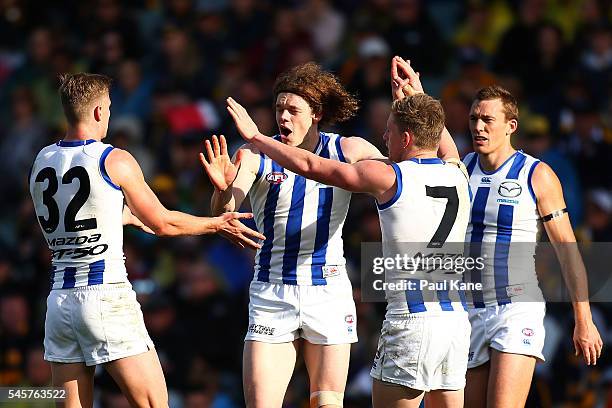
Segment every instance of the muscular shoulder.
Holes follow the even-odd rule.
[[[362,160],[371,159],[384,159],[385,157],[372,143],[360,137],[352,136],[354,137],[342,137],[340,141],[341,147],[345,158],[348,163],[355,163]]]
[[[547,194],[561,192],[561,184],[556,174],[550,166],[544,162],[540,162],[535,165],[531,179],[531,183],[537,198]]]

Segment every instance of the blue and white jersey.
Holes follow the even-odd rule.
[[[62,141],[46,147],[41,150],[34,161],[29,179],[30,191],[36,215],[52,255],[51,289],[69,288],[109,283],[127,282],[127,275],[124,262],[122,213],[124,196],[119,186],[113,184],[105,169],[104,163],[113,146],[94,140],[85,141]]]
[[[263,282],[280,283],[295,285],[326,285],[328,279],[343,275],[346,279],[345,262],[343,251],[342,230],[349,206],[351,193],[339,188],[326,185],[307,179],[282,167],[261,153],[257,177],[249,192],[251,204],[258,230],[267,237],[256,255],[254,280]],[[334,160],[345,161],[340,145],[341,135],[320,132],[320,139],[314,153],[322,157]]]
[[[398,163],[391,163],[396,174],[397,190],[392,199],[386,203],[377,204],[382,234],[383,256],[387,259],[408,256],[412,259],[417,259],[417,253],[438,255],[451,247],[457,249],[456,255],[463,255],[463,242],[469,218],[469,201],[468,182],[466,176],[456,164],[447,163],[438,158],[430,158],[420,159],[414,158]],[[387,308],[387,318],[404,316],[411,313],[430,312],[465,311],[462,297],[463,293],[450,285],[451,279],[456,284],[461,283],[463,276],[459,275],[453,280],[439,272],[436,276],[423,270],[408,271],[404,269],[389,268],[385,270],[386,283],[407,280],[413,282],[415,286],[406,290],[386,290]],[[421,282],[429,283],[436,282],[447,282],[439,289],[420,288]]]
[[[517,300],[532,301],[542,300],[535,269],[535,246],[539,232],[538,213],[535,194],[531,182],[533,172],[539,160],[520,151],[509,157],[495,172],[488,172],[482,169],[477,153],[469,153],[464,159],[470,178],[470,189],[472,206],[466,240],[470,247],[472,257],[482,257],[484,261],[484,268],[471,270],[465,273],[466,282],[482,283],[483,290],[474,290],[466,293],[469,306],[479,308],[510,303]]]

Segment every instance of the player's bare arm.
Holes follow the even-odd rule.
[[[352,164],[345,163],[320,157],[307,150],[286,145],[260,133],[256,125],[243,107],[231,98],[227,98],[228,110],[243,138],[280,165],[298,174],[321,183],[338,187],[348,191],[370,193],[380,202],[386,202],[394,195],[396,186],[395,172],[388,162],[381,160],[365,160]]]
[[[550,240],[553,244],[563,271],[564,279],[572,297],[572,305],[574,310],[575,326],[573,340],[577,356],[582,354],[587,365],[596,363],[601,354],[603,343],[600,335],[592,320],[591,312],[588,298],[588,287],[586,270],[579,252],[577,246],[570,244],[576,242],[564,199],[561,183],[552,169],[546,164],[541,162],[534,169],[532,183],[537,200],[538,211]]]
[[[409,60],[404,60],[402,57],[396,56],[391,60],[391,84],[393,100],[400,100],[407,96],[414,95],[420,93],[425,93],[421,82],[419,73],[413,70]],[[459,153],[450,133],[445,127],[442,132],[437,156],[447,161],[453,159],[459,160]]]
[[[341,148],[347,163],[355,163],[362,160],[373,159],[387,159],[378,149],[378,148],[368,141],[360,137],[343,137],[340,141]]]
[[[124,205],[122,215],[122,221],[123,225],[132,225],[142,230],[147,233],[154,234],[154,233],[150,228],[143,224],[141,220],[137,216],[133,215],[128,205]]]
[[[250,238],[263,239],[262,235],[240,223],[236,224],[230,221],[240,219],[251,218],[253,214],[228,213],[218,217],[199,217],[166,209],[161,203],[145,181],[141,168],[131,154],[121,149],[113,149],[106,159],[106,169],[112,181],[121,187],[129,207],[135,216],[158,235],[163,236],[186,235],[200,235],[221,232],[233,235],[242,242],[244,246],[259,248],[260,245]]]

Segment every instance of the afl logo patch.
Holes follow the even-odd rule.
[[[265,178],[268,183],[273,184],[279,184],[286,180],[288,177],[288,175],[282,172],[272,172],[267,174]]]
[[[534,330],[533,330],[529,328],[524,328],[522,331],[523,335],[530,337],[534,335]]]
[[[501,196],[506,197],[516,197],[520,195],[522,191],[522,187],[517,182],[511,181],[503,181],[499,187],[498,192]]]

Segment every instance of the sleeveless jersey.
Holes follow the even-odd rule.
[[[445,162],[438,158],[430,158],[420,159],[415,158],[398,163],[391,163],[396,173],[397,187],[395,195],[388,203],[377,204],[382,234],[383,256],[387,259],[406,255],[414,257],[413,252],[418,248],[423,255],[443,253],[453,243],[458,255],[463,254],[463,242],[469,217],[469,200],[468,183],[465,175],[456,165]],[[446,280],[446,284],[438,288],[431,289],[427,287],[420,289],[420,282],[435,282],[435,275],[417,271],[409,272],[392,268],[386,270],[386,281],[400,281],[404,279],[414,282],[415,286],[405,291],[399,290],[386,290],[387,317],[397,316],[421,312],[464,311],[463,292],[449,284],[451,280],[457,284],[462,283],[462,276],[458,275],[453,279],[446,274],[441,281]],[[408,249],[411,253],[405,254]]]
[[[477,153],[469,153],[464,159],[470,178],[470,190],[472,206],[466,240],[470,247],[471,255],[484,257],[484,265],[482,270],[474,269],[465,274],[466,281],[482,283],[482,290],[475,290],[467,293],[467,300],[470,307],[482,308],[486,306],[507,304],[520,299],[535,301],[543,301],[535,270],[535,244],[539,234],[538,213],[535,196],[531,183],[532,174],[539,160],[518,150],[494,172],[487,172],[482,169]]]
[[[256,179],[249,192],[251,204],[258,230],[267,237],[256,255],[254,280],[263,282],[280,283],[296,285],[326,285],[328,278],[346,275],[343,251],[342,229],[347,214],[351,193],[336,187],[328,186],[305,178],[282,167],[263,154],[260,154],[260,164]],[[320,138],[314,153],[322,157],[334,160],[345,161],[340,144],[341,137],[336,134],[320,132]]]
[[[34,161],[29,179],[30,191],[36,215],[52,255],[51,288],[55,289],[79,287],[107,283],[127,282],[127,275],[124,262],[122,213],[123,205],[123,194],[119,186],[113,184],[105,169],[104,162],[113,147],[98,141],[88,140],[86,141],[62,141],[46,147],[41,150]]]

